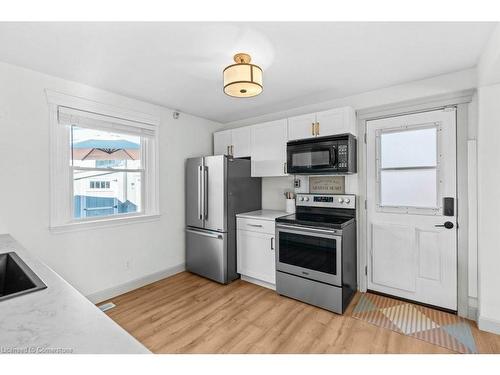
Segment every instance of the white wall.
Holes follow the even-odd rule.
[[[212,132],[220,128],[219,124],[204,119],[182,114],[178,120],[173,119],[171,110],[117,95],[87,86],[6,64],[0,63],[0,165],[2,176],[0,184],[0,233],[9,233],[25,246],[32,254],[40,258],[85,295],[94,294],[173,267],[182,266],[185,260],[184,249],[184,161],[188,157],[212,153]],[[161,119],[160,136],[160,194],[161,218],[156,221],[68,233],[53,234],[48,230],[49,222],[49,116],[45,88],[132,110],[159,115]]]
[[[500,141],[500,26],[497,26],[481,57],[478,67],[478,77],[480,84],[478,91],[479,118],[478,127],[477,153],[478,161],[478,238],[479,266],[478,270],[479,282],[479,328],[500,334],[500,294],[499,290],[500,282],[500,248],[498,235],[500,231],[500,200],[499,196],[500,176],[500,153],[499,149]]]

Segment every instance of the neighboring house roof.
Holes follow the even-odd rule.
[[[116,149],[114,150],[121,149],[139,149],[140,145],[134,142],[129,141],[125,140],[100,140],[91,139],[79,142],[73,144],[73,148],[84,149]]]

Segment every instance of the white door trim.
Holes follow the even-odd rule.
[[[469,312],[474,310],[469,306],[468,285],[468,192],[467,179],[468,172],[467,165],[468,105],[472,100],[475,90],[468,90],[454,93],[409,101],[365,109],[357,111],[358,139],[358,171],[359,187],[358,218],[358,289],[363,292],[367,290],[367,280],[366,271],[368,262],[367,217],[365,202],[367,195],[367,187],[366,170],[367,160],[365,139],[366,135],[366,123],[371,120],[429,111],[443,108],[447,106],[457,106],[457,196],[458,250],[458,288],[457,292],[458,300],[458,315],[470,318],[477,319]]]

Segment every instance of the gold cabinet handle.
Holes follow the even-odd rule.
[[[318,122],[316,122],[316,134],[314,135],[318,135],[316,136],[320,135],[320,123]]]
[[[311,132],[314,137],[315,134],[315,123],[312,123],[311,128]]]

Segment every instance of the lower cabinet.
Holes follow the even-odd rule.
[[[267,287],[274,288],[275,282],[275,236],[274,232],[270,233],[259,231],[255,231],[243,229],[240,220],[238,220],[237,237],[237,272],[241,274],[243,278],[252,278],[248,280]],[[261,227],[266,229],[266,226]],[[255,228],[261,228],[256,226]]]

